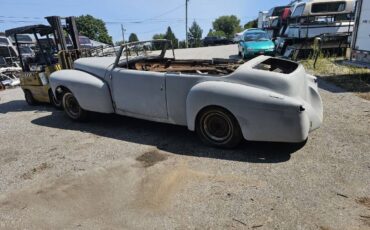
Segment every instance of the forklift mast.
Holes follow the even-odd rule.
[[[73,61],[81,57],[81,52],[79,38],[78,30],[77,29],[75,17],[72,16],[63,18],[58,16],[49,16],[45,17],[49,23],[52,28],[56,43],[59,51],[58,58],[61,65],[62,69],[73,69]],[[70,49],[67,45],[66,39],[66,35],[69,36],[72,43],[72,48]],[[66,22],[63,24],[62,19]],[[64,33],[67,32],[67,34]]]
[[[58,16],[47,16],[49,17],[45,17],[53,29],[53,33],[56,40],[56,44],[58,44],[58,51],[67,50],[68,50],[66,39],[64,31],[66,31],[70,37],[72,42],[73,49],[75,50],[79,50],[80,48],[79,38],[75,17],[72,16],[63,18]],[[65,24],[63,26],[62,20],[65,20]]]

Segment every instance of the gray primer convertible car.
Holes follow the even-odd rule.
[[[154,121],[187,126],[189,130],[196,131],[203,141],[214,146],[230,148],[236,146],[243,138],[252,141],[293,142],[301,142],[307,139],[308,133],[321,125],[323,117],[323,111],[321,99],[319,95],[316,78],[306,73],[304,67],[297,63],[286,60],[264,56],[260,56],[245,63],[233,62],[229,60],[178,60],[173,57],[169,58],[165,55],[166,49],[170,44],[165,40],[155,40],[157,41],[134,43],[123,45],[117,57],[83,58],[74,62],[75,70],[63,70],[53,73],[50,80],[53,91],[58,98],[63,100],[64,109],[67,115],[74,120],[81,120],[85,118],[87,111],[91,111],[103,113],[114,113]],[[153,49],[158,50],[159,44],[163,47],[161,51],[149,51]],[[139,54],[136,58],[132,54]]]

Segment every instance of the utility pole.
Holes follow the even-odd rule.
[[[185,47],[188,48],[188,4],[189,0],[185,0],[186,2],[186,21],[185,25],[186,23],[185,27],[186,31],[185,36],[186,36],[185,43]]]
[[[121,29],[123,41],[124,44],[125,42],[124,38],[124,34],[126,30],[126,29],[123,28],[123,24],[121,24]]]

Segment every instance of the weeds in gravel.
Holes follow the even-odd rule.
[[[320,56],[316,64],[316,68],[314,68],[314,60],[312,59],[305,60],[301,62],[304,65],[308,72],[336,85],[350,92],[354,93],[360,97],[370,101],[370,69],[353,67],[352,66],[344,65],[342,60],[334,58],[325,58],[322,56]]]

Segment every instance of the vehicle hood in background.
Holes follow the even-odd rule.
[[[256,50],[267,49],[274,48],[274,44],[271,40],[267,40],[265,41],[247,41],[241,42],[245,49],[246,48],[250,48]]]
[[[104,79],[107,68],[108,68],[114,64],[115,60],[116,57],[92,57],[90,58],[83,58],[77,59],[74,63],[74,68],[91,74],[97,76]]]

